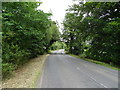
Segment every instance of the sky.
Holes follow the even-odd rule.
[[[42,4],[41,3],[40,7],[37,8],[40,9],[44,11],[45,13],[50,12],[52,12],[53,16],[50,18],[54,21],[57,21],[60,27],[59,29],[61,33],[62,32],[61,27],[62,29],[62,24],[61,24],[64,19],[66,11],[64,10],[68,9],[69,5],[72,5],[73,3],[73,1],[71,0],[41,0]]]

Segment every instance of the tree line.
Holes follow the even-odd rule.
[[[120,48],[120,2],[89,2],[83,3],[85,2],[79,2],[79,4],[75,4],[71,6],[67,9],[67,12],[63,23],[64,27],[63,34],[63,38],[66,43],[68,47],[66,50],[70,53],[78,55],[95,60],[101,61],[107,63],[119,66],[120,64],[120,58],[119,54]]]
[[[3,2],[2,5],[2,49],[2,70],[3,78],[7,77],[10,74],[21,65],[23,64],[32,58],[37,57],[38,55],[46,53],[53,42],[58,41],[60,37],[60,33],[57,26],[56,22],[51,20],[50,17],[53,14],[49,13],[45,13],[41,10],[37,10],[39,9],[37,7],[42,3],[38,2]]]
[[[50,47],[49,50],[56,50],[63,49],[67,48],[66,44],[64,42],[60,41],[58,41],[54,42]]]

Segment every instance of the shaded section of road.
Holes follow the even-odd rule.
[[[59,51],[55,51],[52,53],[57,53],[49,56],[45,63],[45,64],[42,76],[38,82],[37,87],[40,88],[118,88],[118,71],[110,69],[106,67],[99,65],[80,59],[70,56],[65,54],[61,55],[62,52],[64,52],[64,50],[57,50]]]

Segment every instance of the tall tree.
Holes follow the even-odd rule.
[[[80,2],[79,4],[75,4],[69,8],[64,21],[64,32],[63,37],[68,44],[69,42],[68,46],[70,47],[69,50],[71,53],[85,55],[86,57],[98,60],[103,61],[107,63],[113,63],[119,65],[119,59],[120,61],[118,52],[120,49],[119,44],[119,38],[118,34],[120,33],[120,27],[119,29],[120,21],[120,2],[85,2],[87,3]]]
[[[36,2],[3,2],[2,14],[2,18],[3,26],[2,24],[3,32],[2,30],[3,39],[2,37],[3,44],[2,42],[3,52],[2,58],[3,60],[2,64],[3,66],[3,77],[7,76],[12,70],[17,69],[19,65],[23,64],[31,58],[33,58],[48,51],[48,47],[50,47],[51,41],[56,38],[57,41],[59,38],[59,31],[56,25],[57,24],[53,24],[53,21],[49,19],[50,13],[45,13],[41,10],[38,10],[37,7],[42,3]],[[53,36],[56,34],[57,32],[57,36]]]

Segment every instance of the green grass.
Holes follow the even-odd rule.
[[[48,54],[49,53],[53,52],[53,50],[48,50]]]
[[[81,59],[91,62],[104,66],[112,69],[120,71],[120,68],[116,66],[102,62],[90,59],[78,56],[77,55],[69,54],[71,56]]]

